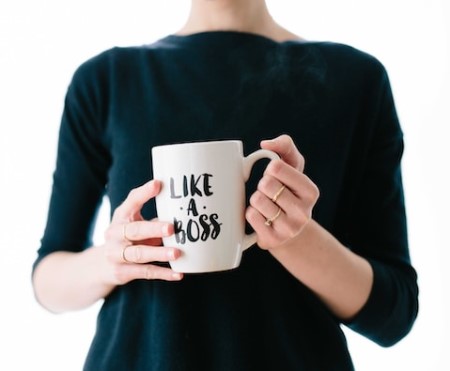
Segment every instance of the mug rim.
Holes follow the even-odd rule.
[[[243,145],[243,142],[240,140],[201,140],[203,141],[198,140],[200,141],[182,142],[167,144],[159,145],[152,147],[152,151],[156,149],[162,149],[168,147],[175,148],[173,147],[195,146],[202,146],[217,145],[234,144]]]

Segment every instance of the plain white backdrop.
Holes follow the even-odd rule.
[[[34,300],[30,279],[31,267],[44,227],[55,160],[57,133],[66,89],[76,67],[86,59],[112,46],[147,44],[177,30],[186,20],[190,0],[118,0],[12,1],[0,2],[0,205],[2,216],[0,231],[0,312],[1,370],[53,370],[76,371],[81,369],[95,326],[95,319],[100,303],[86,310],[67,314],[53,315],[40,308]],[[450,274],[447,268],[450,257],[449,218],[450,166],[449,134],[450,118],[450,10],[448,0],[319,0],[309,1],[269,0],[268,4],[274,17],[292,31],[308,39],[336,41],[352,45],[376,56],[386,67],[390,76],[398,111],[405,135],[406,148],[403,165],[408,214],[410,247],[413,261],[419,273],[420,295],[420,313],[412,332],[395,347],[384,349],[345,329],[357,371],[395,370],[422,370],[439,371],[450,370]],[[108,210],[106,206],[100,216],[96,239],[100,241],[107,219]]]

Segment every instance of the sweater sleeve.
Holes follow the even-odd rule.
[[[349,244],[353,251],[369,260],[374,273],[374,280],[371,292],[366,304],[353,320],[346,325],[382,346],[391,346],[408,334],[417,316],[418,310],[418,289],[416,272],[411,263],[409,254],[404,196],[401,171],[401,160],[403,153],[403,137],[396,111],[389,80],[385,70],[382,66],[377,72],[381,72],[381,82],[374,115],[368,118],[374,123],[361,182],[357,190],[349,227]]]
[[[92,244],[93,223],[105,189],[110,158],[106,143],[105,124],[106,116],[104,86],[102,77],[101,60],[102,56],[98,56],[82,64],[75,73],[70,84],[65,98],[64,107],[59,133],[56,166],[53,176],[53,183],[45,230],[41,242],[37,257],[33,265],[33,270],[42,259],[49,254],[56,251],[69,251],[78,252]]]

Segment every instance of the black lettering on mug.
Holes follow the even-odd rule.
[[[218,215],[215,213],[210,215],[204,214],[200,215],[198,221],[191,219],[187,222],[186,229],[183,228],[183,222],[174,218],[174,222],[175,236],[176,242],[180,244],[185,244],[187,241],[192,242],[196,242],[200,239],[203,241],[207,241],[209,237],[215,240],[219,236],[221,229],[222,223],[218,223]]]
[[[185,244],[187,241],[192,242],[196,242],[200,239],[205,242],[211,237],[214,241],[219,236],[222,224],[218,220],[219,218],[217,213],[199,215],[195,197],[193,196],[206,197],[213,195],[210,182],[213,174],[204,173],[198,176],[191,174],[190,176],[184,175],[182,178],[181,187],[177,188],[176,183],[174,178],[170,178],[170,197],[173,199],[179,199],[191,196],[186,210],[187,216],[191,217],[184,226],[182,221],[174,217],[175,238],[177,244]],[[180,206],[180,210],[184,210],[184,206]],[[202,209],[206,209],[205,205]]]
[[[200,236],[200,230],[198,224],[192,219],[188,221],[186,231],[187,237],[190,242],[197,242]]]
[[[222,223],[218,223],[218,214],[214,213],[213,215],[212,213],[209,219],[210,219],[211,225],[213,228],[211,233],[211,237],[214,241],[219,235],[221,230],[221,227]]]
[[[205,196],[209,196],[213,195],[213,192],[211,191],[210,178],[214,175],[205,173],[204,175],[203,173],[203,188]]]
[[[189,176],[183,175],[180,193],[177,192],[177,188],[173,177],[170,178],[170,196],[172,199],[176,199],[189,196],[192,197],[196,195],[201,197],[206,196],[210,196],[214,193],[211,191],[210,178],[214,176],[211,174],[205,173],[197,176],[193,174]]]
[[[183,226],[183,224],[181,220],[176,220],[178,219],[174,218],[174,231],[176,242],[180,244],[185,244],[186,240],[186,234],[182,228]]]
[[[172,199],[176,199],[181,198],[181,195],[176,195],[175,193],[174,178],[171,177],[170,180],[170,196]]]
[[[189,202],[189,204],[187,210],[187,215],[191,215],[192,214],[194,216],[198,216],[198,213],[196,205],[195,199],[192,198]]]
[[[208,221],[208,217],[206,214],[202,214],[199,219],[200,224],[203,229],[201,236],[201,240],[205,242],[208,238],[210,234],[210,224],[206,221]]]

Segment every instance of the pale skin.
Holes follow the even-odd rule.
[[[280,160],[271,161],[264,173],[246,211],[246,218],[257,234],[257,248],[265,249],[297,279],[311,289],[338,318],[348,320],[355,316],[367,301],[373,282],[373,272],[368,261],[350,251],[312,218],[312,211],[319,196],[319,189],[303,172],[305,160],[290,136],[284,135],[261,143],[261,148],[272,150],[280,155]],[[36,296],[41,305],[53,312],[61,312],[85,308],[105,297],[116,287],[137,279],[176,281],[183,280],[183,274],[174,272],[169,268],[151,264],[155,262],[167,262],[178,258],[181,252],[175,248],[162,246],[162,237],[174,234],[173,225],[165,221],[143,219],[140,212],[144,204],[157,195],[163,185],[157,180],[153,180],[132,190],[122,204],[114,211],[111,223],[105,233],[103,243],[78,253],[60,251],[50,254],[39,263],[32,278]],[[177,34],[183,35],[210,30],[233,30],[256,33],[280,41],[300,38],[275,23],[268,11],[264,0],[241,1],[231,0],[193,0],[190,14],[187,23]],[[269,227],[264,223],[278,213],[280,207],[281,212]],[[272,199],[284,184],[286,187],[274,203]]]

